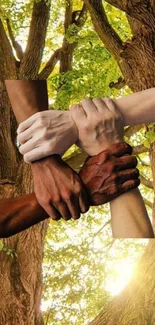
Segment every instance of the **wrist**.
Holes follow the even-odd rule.
[[[39,160],[31,162],[31,165],[32,171],[39,167],[47,166],[50,163],[48,162],[52,163],[50,162],[54,163],[56,161],[61,160],[61,159],[60,155],[56,154],[52,154],[54,155],[51,155],[47,157],[45,157]]]
[[[111,141],[108,143],[102,142],[104,143],[100,144],[99,145],[94,147],[94,150],[92,146],[91,151],[91,152],[90,156],[94,156],[102,152],[103,151],[104,151],[108,150],[111,146],[115,144],[122,143],[124,142],[124,138],[122,137],[119,138],[118,136],[117,138],[114,139],[116,140]]]
[[[69,117],[71,124],[72,134],[73,140],[73,144],[77,142],[78,140],[79,134],[77,126],[72,116],[71,111],[67,112],[69,113]]]

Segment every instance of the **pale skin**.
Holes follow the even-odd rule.
[[[56,111],[49,111],[48,114],[48,121],[50,121],[51,128],[48,124],[48,129],[45,119],[45,112],[41,112],[36,114],[19,125],[18,132],[18,139],[21,144],[20,151],[24,156],[24,160],[27,162],[35,161],[36,159],[40,159],[49,155],[49,152],[56,152],[61,155],[63,154],[61,149],[61,147],[59,151],[59,145],[56,149],[53,144],[57,134],[57,128],[54,129],[55,126],[52,121],[54,121],[56,116]],[[151,88],[146,90],[122,97],[118,99],[113,99],[117,106],[122,116],[124,122],[124,126],[137,124],[144,123],[155,122],[155,109],[154,102],[155,92],[155,88]],[[72,124],[70,118],[68,118],[68,112],[61,112],[61,118],[65,123],[59,125],[59,130],[61,126],[61,134],[67,134],[65,130],[68,130],[68,135],[66,143],[66,151],[70,145],[78,141],[78,136],[76,133],[76,128]],[[53,142],[49,140],[51,132],[53,137]],[[37,127],[39,136],[35,136],[36,132],[36,125]],[[53,135],[55,130],[55,136]],[[67,140],[70,139],[70,142]],[[67,113],[65,117],[65,113]],[[86,151],[88,154],[90,153]]]

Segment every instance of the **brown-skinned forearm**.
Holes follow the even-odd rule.
[[[33,193],[26,195],[15,198],[4,199],[0,200],[0,238],[4,238],[9,237],[20,232],[45,219],[49,217],[46,213],[38,203],[38,202],[34,193]]]
[[[48,101],[47,84],[46,80],[5,80],[5,84],[14,113],[18,123],[22,122],[34,114],[40,111],[48,110]]]
[[[130,156],[132,150],[130,146],[126,144],[122,143],[113,145],[109,150],[104,151],[100,154],[93,157],[89,157],[86,161],[80,172],[83,183],[89,194],[90,205],[99,205],[108,202],[119,195],[138,186],[139,184],[138,176],[136,168],[136,162],[134,157]],[[34,193],[15,198],[11,198],[0,200],[0,238],[3,238],[11,236],[30,227],[49,217],[39,204]],[[122,167],[122,172],[119,168],[119,176],[117,170],[120,163]],[[98,182],[99,174],[103,176],[100,178],[100,182]],[[129,156],[125,156],[128,152]],[[125,155],[123,159],[121,157]]]

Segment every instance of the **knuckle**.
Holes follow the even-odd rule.
[[[37,126],[39,127],[43,127],[44,125],[44,118],[41,116],[39,116],[37,120]]]
[[[76,194],[80,194],[82,190],[82,184],[81,184],[78,182],[77,182],[74,188],[74,193]]]
[[[24,155],[24,160],[26,163],[30,163],[31,161],[31,157],[27,154]]]
[[[42,140],[46,140],[47,138],[47,132],[45,127],[42,131],[40,139],[41,138]]]
[[[70,200],[72,196],[72,194],[71,190],[67,190],[67,188],[63,193],[63,199],[66,201]]]
[[[22,145],[19,149],[19,152],[23,155],[25,151],[24,150],[23,146]]]
[[[39,203],[43,206],[46,206],[44,207],[52,205],[53,201],[54,203],[54,198],[52,201],[51,196],[45,195],[47,196],[38,196],[37,199]]]
[[[52,201],[54,202],[52,203],[56,205],[62,202],[62,200],[60,196],[61,195],[58,195],[54,196],[54,197]],[[49,205],[51,202],[51,198],[49,202],[50,202]]]
[[[108,104],[112,103],[112,99],[108,97],[104,97],[103,99],[102,97],[103,101],[105,101],[106,104]]]
[[[83,123],[81,127],[82,131],[86,133],[90,131],[91,127],[90,123]]]

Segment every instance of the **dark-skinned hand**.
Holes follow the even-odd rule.
[[[89,201],[90,205],[96,206],[107,203],[122,194],[126,192],[139,186],[140,182],[138,178],[139,174],[138,168],[136,170],[137,161],[136,157],[132,156],[131,157],[132,149],[127,143],[118,143],[112,145],[106,150],[95,156],[87,158],[79,174],[85,186],[87,193],[89,197]]]

